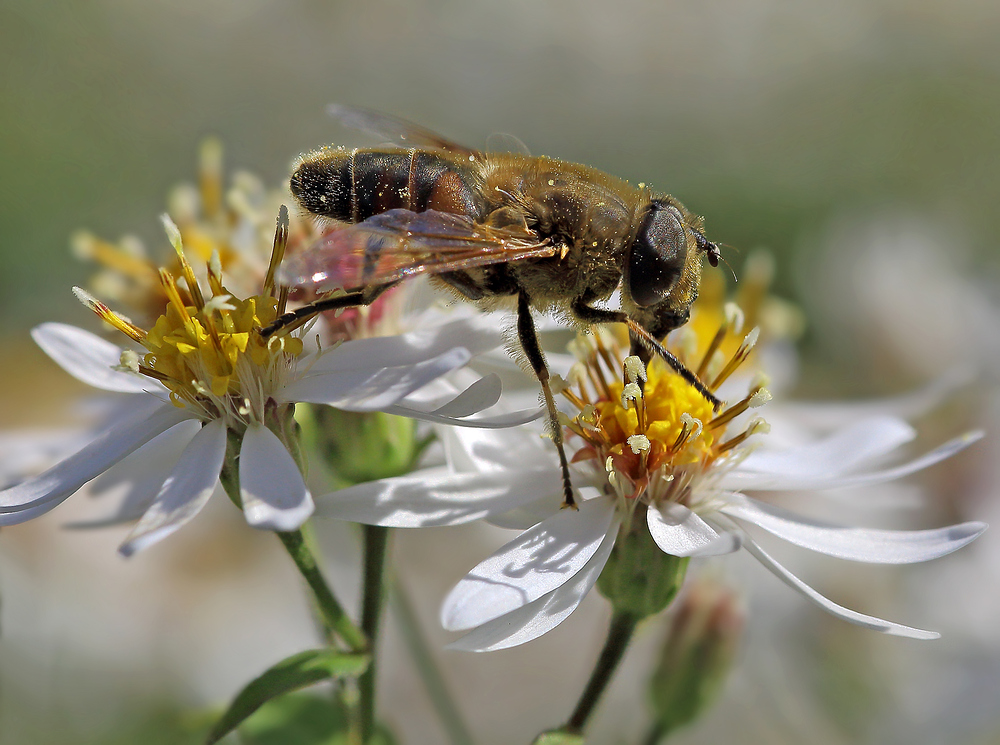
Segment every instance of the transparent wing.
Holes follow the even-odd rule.
[[[503,153],[505,152],[530,157],[531,153],[526,144],[516,136],[508,133],[499,132],[491,134],[487,137],[485,150],[488,152]]]
[[[384,138],[393,144],[405,147],[428,147],[468,155],[477,155],[478,151],[468,148],[407,120],[371,110],[336,104],[328,104],[327,113],[341,122],[344,126],[371,134],[377,137]]]
[[[286,258],[279,273],[282,283],[319,293],[338,288],[349,289],[387,283],[422,274],[435,274],[531,258],[553,257],[557,249],[518,224],[496,227],[479,224],[464,216],[432,210],[418,213],[402,209],[394,209],[371,217],[362,222],[333,230],[310,248]]]

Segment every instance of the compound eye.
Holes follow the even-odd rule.
[[[627,271],[627,286],[633,300],[640,308],[657,304],[666,298],[677,282],[684,268],[687,256],[687,237],[679,215],[674,207],[654,203],[644,220],[629,253]]]

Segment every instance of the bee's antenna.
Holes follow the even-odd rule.
[[[720,255],[720,260],[724,263],[731,273],[734,278],[734,283],[738,283],[738,277],[735,271],[730,264],[725,258]]]

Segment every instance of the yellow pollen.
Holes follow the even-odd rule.
[[[222,298],[212,298],[201,311],[191,306],[181,307],[172,300],[165,314],[159,318],[144,343],[148,351],[143,360],[146,366],[164,376],[171,391],[183,398],[211,395],[217,397],[241,394],[239,370],[245,360],[262,369],[278,354],[298,355],[302,349],[301,339],[286,337],[273,349],[256,331],[276,318],[277,301],[274,297],[256,296],[241,301],[227,295]]]
[[[655,357],[647,368],[638,357],[621,358],[628,337],[617,338],[610,333],[580,335],[571,347],[578,360],[571,370],[569,383],[559,380],[560,393],[578,409],[578,416],[563,422],[569,432],[585,442],[573,457],[573,463],[592,460],[604,464],[609,488],[621,499],[676,500],[683,503],[692,497],[692,485],[718,463],[729,459],[732,451],[753,435],[766,432],[767,424],[755,417],[743,431],[734,435],[726,429],[740,415],[769,401],[765,375],[756,375],[745,398],[717,413],[705,397],[660,359]],[[701,366],[712,374],[704,379],[713,392],[747,360],[757,340],[756,329],[747,334],[735,348],[730,343],[742,325],[742,316],[735,307],[727,308],[722,323],[699,340]]]
[[[697,462],[710,455],[713,438],[710,434],[697,438],[690,438],[680,452],[672,453],[673,446],[685,427],[682,417],[686,415],[702,420],[711,419],[712,407],[697,391],[658,361],[654,361],[649,367],[644,393],[633,399],[626,392],[626,388],[639,388],[635,383],[624,386],[618,382],[610,383],[611,398],[594,402],[598,419],[596,426],[605,434],[613,452],[620,454],[633,450],[629,439],[636,435],[643,435],[650,443],[647,450],[651,464],[660,464],[668,460],[674,465]],[[632,400],[623,404],[623,396]]]

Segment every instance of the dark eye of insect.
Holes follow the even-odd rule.
[[[636,240],[629,251],[627,281],[630,294],[637,306],[646,307],[659,303],[668,295],[682,273],[686,261],[687,249],[687,239],[677,211],[668,205],[654,203],[643,221]]]

